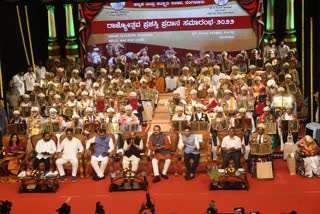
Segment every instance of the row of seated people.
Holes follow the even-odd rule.
[[[32,168],[37,169],[41,168],[51,176],[56,164],[62,182],[66,179],[64,167],[72,169],[72,181],[76,181],[77,172],[79,169],[80,177],[89,177],[92,167],[95,172],[94,180],[99,180],[104,179],[105,169],[109,165],[109,171],[113,172],[115,167],[114,162],[116,154],[120,156],[122,160],[122,167],[127,168],[131,166],[133,177],[138,172],[139,164],[143,171],[148,172],[148,157],[150,157],[153,170],[154,182],[159,182],[161,178],[168,179],[167,172],[171,163],[174,167],[175,175],[178,175],[178,162],[180,155],[184,165],[181,171],[187,180],[194,178],[198,165],[203,164],[207,170],[211,168],[212,154],[212,148],[210,142],[210,134],[206,131],[191,131],[190,127],[185,127],[182,133],[174,132],[161,132],[161,126],[155,125],[152,133],[138,132],[125,133],[121,137],[124,143],[122,145],[118,145],[113,134],[106,134],[105,130],[101,129],[99,134],[90,136],[88,140],[82,135],[74,135],[73,130],[68,129],[65,135],[60,136],[60,142],[57,146],[57,137],[47,132],[42,135],[33,136],[31,140],[34,147],[34,151],[24,153],[27,140],[20,135],[18,140],[18,134],[7,135],[5,139],[6,144],[5,148],[7,152],[7,159],[1,164],[2,174],[17,174],[20,166],[24,169]],[[240,153],[244,154],[245,148],[243,141],[243,131],[232,128],[228,131],[218,133],[221,143],[218,147],[217,154],[218,156],[217,163],[219,167],[224,168],[228,166],[230,158],[234,160],[236,169],[244,166],[244,158]],[[264,132],[265,128],[263,124],[259,124],[257,133],[254,133],[250,139],[250,143],[252,147],[249,160],[253,159],[257,156],[261,157],[272,153],[270,138]],[[164,160],[163,170],[159,173],[159,160]],[[14,158],[17,162],[15,172],[10,163]],[[264,150],[260,148],[259,144],[265,144]],[[44,167],[39,167],[40,162],[44,162]],[[23,172],[21,176],[26,176],[27,172]],[[9,164],[11,167],[9,171]]]

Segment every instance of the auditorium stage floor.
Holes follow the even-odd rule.
[[[320,179],[316,178],[312,179],[304,178],[298,175],[294,176],[289,175],[287,169],[286,162],[282,160],[275,160],[275,178],[272,180],[258,180],[255,178],[248,177],[249,183],[249,190],[215,190],[211,191],[208,189],[210,180],[208,176],[205,172],[199,172],[194,180],[187,181],[181,176],[175,177],[170,173],[170,180],[163,180],[159,183],[155,184],[151,183],[152,177],[147,177],[150,182],[150,190],[151,198],[156,208],[157,214],[196,214],[205,213],[209,200],[215,200],[219,213],[232,213],[234,207],[244,207],[247,212],[252,211],[260,211],[261,213],[274,214],[287,213],[292,210],[296,210],[300,214],[314,214],[318,213],[319,207],[318,203],[320,195]],[[33,213],[55,213],[55,211],[62,203],[67,202],[71,205],[73,214],[94,213],[96,201],[101,201],[105,209],[106,213],[111,214],[127,213],[132,214],[137,213],[142,203],[146,201],[145,195],[146,191],[118,192],[114,192],[110,193],[108,189],[110,184],[109,179],[97,182],[90,179],[80,179],[75,183],[71,183],[69,176],[67,181],[61,185],[57,193],[18,193],[19,183],[11,184],[0,184],[0,200],[8,200],[13,202],[12,214]]]

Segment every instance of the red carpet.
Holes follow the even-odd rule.
[[[234,207],[243,206],[247,212],[254,211],[259,211],[264,214],[272,214],[287,213],[295,209],[300,214],[314,214],[319,213],[320,185],[320,179],[312,179],[304,178],[298,175],[294,176],[290,176],[287,171],[286,162],[282,160],[275,160],[275,178],[272,180],[259,180],[249,177],[249,190],[217,190],[209,191],[209,177],[204,173],[199,173],[195,179],[190,181],[185,181],[182,176],[176,177],[170,174],[169,180],[164,180],[156,184],[150,183],[150,190],[151,198],[155,205],[157,214],[172,214],[177,213],[186,214],[196,214],[205,213],[209,200],[215,200],[219,213],[232,213]],[[122,192],[114,192],[110,193],[108,190],[110,180],[95,182],[90,179],[80,179],[75,183],[71,183],[69,176],[65,183],[61,184],[60,189],[55,193],[42,194],[36,193],[25,193],[21,194],[17,193],[19,183],[13,184],[0,184],[0,199],[12,201],[13,205],[12,214],[29,213],[56,213],[55,211],[62,203],[67,201],[72,207],[71,213],[75,214],[94,213],[96,201],[101,201],[107,214],[127,213],[132,214],[138,213],[141,203],[146,201],[144,191]],[[148,175],[148,180],[151,181],[152,177]]]

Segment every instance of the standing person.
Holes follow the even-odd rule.
[[[27,69],[27,73],[24,74],[24,79],[23,79],[25,82],[26,92],[27,94],[31,94],[31,93],[34,89],[34,84],[36,81],[36,75],[33,70],[33,67],[30,65],[28,65]]]
[[[52,140],[49,132],[44,132],[42,136],[43,138],[37,142],[35,149],[37,155],[33,163],[33,168],[37,170],[39,170],[39,164],[42,162],[44,162],[45,166],[45,172],[49,172],[50,168],[50,159],[52,156],[56,151],[56,145],[54,141]]]
[[[150,150],[154,153],[154,155],[152,159],[152,164],[154,175],[153,183],[156,183],[161,181],[160,175],[159,172],[159,165],[158,167],[159,160],[165,160],[164,166],[161,175],[162,178],[167,179],[169,178],[166,174],[169,168],[171,161],[171,155],[169,139],[168,138],[165,134],[161,133],[161,128],[158,124],[153,127],[153,132],[150,137],[148,142],[148,146]]]
[[[187,173],[185,177],[186,181],[194,178],[195,177],[195,173],[199,163],[200,157],[200,145],[196,136],[191,133],[191,128],[187,125],[184,129],[183,135],[180,138],[179,142],[178,147],[180,150],[184,149],[184,163],[187,169]],[[191,166],[190,160],[193,160],[193,164]]]
[[[91,164],[93,168],[97,175],[93,177],[93,180],[98,181],[104,179],[105,179],[104,172],[107,166],[109,159],[110,154],[114,151],[114,148],[113,139],[108,136],[107,137],[106,130],[102,128],[99,132],[99,134],[92,138],[87,141],[86,146],[86,151],[88,154],[91,144],[95,142],[95,152],[92,154],[91,159]],[[101,163],[99,167],[99,162],[101,162]]]
[[[20,100],[21,102],[22,98],[22,97],[25,93],[25,88],[24,75],[24,71],[21,69],[17,74],[13,76],[12,80],[15,86],[19,92]]]
[[[2,141],[2,137],[7,133],[7,128],[8,122],[7,117],[7,113],[4,107],[4,99],[2,98],[0,98],[0,151],[3,147]],[[3,154],[0,154],[0,159],[4,158],[3,157]]]
[[[67,128],[66,133],[67,137],[62,141],[58,147],[57,152],[58,157],[59,157],[56,161],[57,168],[59,172],[61,182],[65,182],[66,178],[65,172],[63,166],[64,164],[70,162],[72,165],[72,175],[71,180],[72,182],[76,182],[76,178],[78,167],[78,156],[82,156],[81,155],[83,151],[83,146],[78,138],[73,137],[73,129]]]

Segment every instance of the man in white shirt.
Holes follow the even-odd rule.
[[[30,94],[34,89],[34,84],[36,81],[36,75],[33,71],[33,67],[30,65],[29,64],[27,71],[28,72],[24,74],[24,78],[26,90],[26,93]]]
[[[217,90],[218,88],[219,90],[221,83],[220,79],[221,81],[225,76],[225,74],[220,72],[220,66],[216,65],[215,64],[213,68],[214,72],[214,75],[212,77],[213,84]]]
[[[83,146],[78,138],[73,137],[73,129],[67,129],[66,132],[67,138],[64,139],[60,144],[57,149],[58,155],[59,158],[56,161],[56,165],[60,175],[60,179],[63,183],[66,179],[65,170],[64,172],[63,164],[70,162],[72,165],[72,179],[71,177],[72,182],[75,182],[78,168],[78,157],[82,155],[83,150]]]
[[[39,164],[42,162],[44,162],[45,166],[45,172],[48,172],[50,169],[50,159],[52,155],[56,152],[56,145],[54,141],[52,140],[49,132],[44,132],[43,135],[43,139],[39,140],[36,145],[35,150],[37,153],[37,155],[33,163],[33,168],[39,170]]]
[[[229,166],[229,162],[231,159],[234,160],[235,166],[236,169],[240,168],[240,162],[241,152],[243,153],[245,152],[245,148],[241,140],[238,136],[235,136],[235,128],[233,127],[232,126],[229,130],[229,135],[223,138],[221,145],[221,147],[223,158],[223,164],[222,168],[226,168]]]
[[[20,101],[22,100],[22,96],[25,94],[25,90],[24,73],[22,69],[20,72],[15,75],[14,75],[12,79],[16,87],[19,92],[20,97]]]
[[[86,144],[86,151],[88,154],[91,144],[95,143],[95,150],[91,157],[91,164],[93,168],[97,175],[93,177],[93,180],[98,181],[104,179],[105,179],[104,173],[105,169],[107,166],[109,158],[109,155],[114,151],[114,147],[113,140],[112,138],[106,135],[106,131],[105,129],[101,129],[98,135],[88,140]],[[100,166],[99,167],[99,162],[101,162]]]

